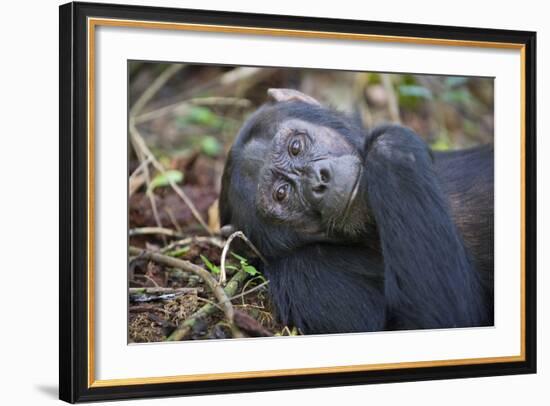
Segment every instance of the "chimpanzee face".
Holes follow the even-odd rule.
[[[297,104],[279,103],[259,111],[245,124],[234,146],[230,156],[231,164],[226,169],[228,180],[223,183],[228,196],[220,204],[231,209],[232,216],[222,219],[239,229],[246,230],[253,236],[260,226],[266,233],[281,232],[285,239],[292,238],[292,244],[326,242],[350,241],[365,228],[366,207],[360,195],[363,162],[357,140],[344,136],[337,130],[338,125],[329,126],[315,121],[311,116],[296,114]],[[326,116],[329,112],[316,107],[301,104],[301,108],[319,110],[319,114]]]
[[[277,125],[267,148],[258,148],[258,144],[253,140],[245,148],[247,156],[263,153],[262,161],[265,163],[259,168],[256,201],[257,209],[265,221],[285,224],[298,229],[303,233],[314,235],[321,238],[332,234],[349,214],[357,193],[362,170],[362,162],[360,156],[350,143],[333,129],[295,118],[291,118]]]
[[[311,97],[290,89],[270,89],[269,94],[276,103],[268,103],[257,111],[244,123],[231,149],[224,172],[220,200],[220,219],[225,230],[242,230],[265,252],[279,253],[299,246],[317,242],[354,242],[365,229],[367,222],[367,205],[365,201],[365,187],[362,174],[364,166],[363,153],[365,138],[364,129],[342,114],[323,107]]]

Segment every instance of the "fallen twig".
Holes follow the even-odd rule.
[[[257,320],[248,314],[240,310],[236,310],[235,315],[235,324],[241,329],[246,332],[249,336],[254,337],[268,337],[273,336],[273,333],[268,330]]]
[[[243,297],[268,285],[270,281],[266,281],[248,290],[246,290],[240,293],[229,298],[230,302],[231,301],[238,298]]]
[[[137,306],[133,306],[129,307],[129,312],[131,313],[152,312],[157,312],[162,313],[166,315],[168,312],[166,309],[152,305],[135,305]]]
[[[141,275],[150,282],[156,286],[154,287],[160,287],[160,286],[156,280],[147,274]]]
[[[177,231],[177,232],[181,233],[182,229],[180,225],[177,220],[176,216],[174,214],[173,210],[169,207],[165,207],[164,210],[170,219],[170,220],[174,226]]]
[[[143,172],[129,178],[128,197],[131,197],[142,185],[146,184],[146,178],[144,172]]]
[[[148,158],[140,162],[139,166],[133,171],[129,178],[129,197],[131,197],[143,184],[147,182],[146,169],[150,162]],[[140,159],[140,157],[137,158]]]
[[[219,281],[223,284],[226,280],[226,274],[225,261],[227,253],[229,249],[230,245],[234,238],[239,238],[243,240],[262,261],[266,264],[268,263],[267,261],[259,251],[250,240],[246,237],[242,231],[236,231],[230,235],[225,244],[223,248],[221,257],[220,262],[220,277]]]
[[[155,234],[179,238],[183,238],[184,235],[174,230],[162,227],[143,227],[139,228],[129,229],[129,235],[130,237],[134,236]]]
[[[129,294],[154,294],[173,293],[196,294],[202,289],[194,287],[193,288],[185,287],[176,288],[160,287],[141,287],[139,288],[129,288]]]
[[[156,301],[167,300],[172,300],[176,298],[185,294],[184,292],[175,292],[173,293],[167,293],[152,295],[141,294],[135,295],[130,295],[130,302],[139,303],[143,303]]]
[[[223,250],[224,244],[221,238],[213,236],[212,237],[204,236],[196,236],[194,237],[189,237],[179,240],[173,242],[166,246],[161,249],[161,253],[165,253],[170,251],[176,248],[176,247],[189,245],[195,242],[200,243],[205,242],[213,245]]]

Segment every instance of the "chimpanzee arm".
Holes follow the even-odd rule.
[[[300,248],[289,254],[269,261],[268,265],[263,268],[264,273],[269,280],[271,297],[277,310],[277,315],[282,324],[296,326],[304,333],[311,334],[380,331],[386,328],[385,300],[383,292],[383,273],[382,264],[376,260],[374,255],[365,255],[364,247],[342,246],[317,244]]]
[[[481,325],[486,322],[486,310],[483,303],[479,277],[468,256],[462,240],[451,218],[446,198],[441,189],[433,167],[431,155],[427,146],[412,130],[398,126],[384,126],[374,130],[367,139],[365,147],[365,167],[366,197],[379,233],[384,263],[385,281],[384,289],[387,302],[388,317],[394,320],[398,328],[437,328]]]

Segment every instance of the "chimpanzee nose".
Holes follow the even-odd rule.
[[[313,163],[312,167],[311,180],[311,190],[315,196],[320,197],[328,190],[332,176],[331,169],[327,161],[319,161]]]

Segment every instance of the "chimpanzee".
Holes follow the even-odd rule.
[[[297,326],[305,334],[359,332],[386,330],[488,326],[493,324],[493,148],[489,146],[454,152],[432,152],[424,141],[410,129],[397,125],[383,125],[367,131],[354,119],[323,106],[312,97],[290,89],[269,89],[270,100],[245,122],[232,147],[224,170],[220,200],[220,218],[225,230],[242,230],[268,259],[262,270],[270,282],[270,295],[282,324]]]

